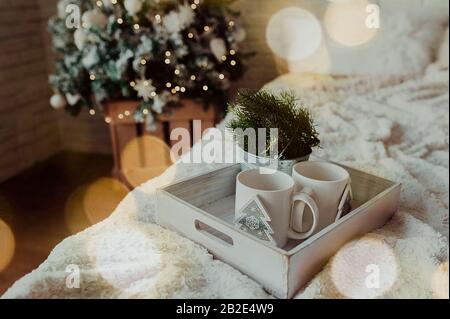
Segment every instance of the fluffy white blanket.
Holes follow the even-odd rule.
[[[319,125],[323,146],[317,155],[404,183],[400,209],[386,227],[355,241],[359,243],[375,236],[391,249],[396,261],[394,285],[378,297],[393,298],[407,297],[428,298],[448,295],[448,261],[449,141],[448,71],[432,71],[422,78],[403,82],[372,80],[361,78],[332,81],[325,79],[314,79],[312,86],[292,75],[284,76],[267,86],[277,89],[291,87],[311,109]],[[179,178],[216,168],[222,165],[176,164],[162,176],[148,182],[129,194],[108,219],[74,236],[67,238],[54,249],[46,261],[35,270],[15,283],[1,298],[240,298],[270,298],[257,283],[225,264],[216,260],[202,247],[157,225],[155,215],[155,189],[174,177]],[[349,297],[334,283],[331,262],[296,297],[301,298],[322,298]],[[79,269],[79,288],[76,278]],[[343,283],[348,288],[352,283]]]

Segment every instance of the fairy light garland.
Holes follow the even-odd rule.
[[[201,91],[214,93],[219,90],[229,87],[228,81],[236,77],[231,69],[222,72],[225,63],[234,66],[241,63],[237,50],[238,45],[231,31],[225,36],[220,34],[219,30],[230,28],[239,28],[233,20],[229,20],[225,14],[222,19],[213,15],[205,19],[195,20],[200,8],[203,16],[208,14],[208,8],[200,7],[204,1],[196,0],[190,0],[180,3],[178,8],[167,10],[162,5],[160,9],[155,5],[163,2],[155,0],[153,6],[124,5],[124,1],[112,0],[93,0],[93,6],[82,14],[89,12],[87,21],[83,18],[84,33],[75,47],[84,54],[88,51],[81,48],[89,41],[90,32],[97,31],[105,33],[104,41],[115,36],[111,31],[119,30],[135,38],[132,44],[127,42],[127,47],[121,48],[116,60],[108,65],[97,64],[93,67],[84,67],[91,82],[91,97],[87,97],[81,92],[77,92],[81,97],[80,101],[90,106],[106,101],[112,97],[107,88],[115,86],[121,88],[122,98],[135,98],[137,94],[133,90],[143,89],[142,85],[146,87],[146,98],[141,100],[143,107],[137,110],[142,114],[147,115],[153,112],[159,113],[167,100],[176,101],[177,97],[170,97],[170,93],[174,94],[181,94],[190,91],[195,95]],[[210,53],[194,56],[194,63],[190,65],[184,63],[183,57],[189,54],[196,42],[200,42],[204,50],[209,41],[216,38],[223,40],[225,46],[224,55],[212,58],[214,48],[210,47]],[[165,40],[155,40],[154,36],[159,32],[168,32],[175,37],[177,32],[180,40],[164,43]],[[181,24],[184,19],[193,19],[181,29],[186,31],[168,31],[172,25],[168,21],[176,21]],[[161,72],[169,75],[165,82],[159,83],[151,82],[159,77],[152,78],[152,72]],[[122,81],[117,81],[106,75],[115,70],[127,69],[127,73],[120,74]],[[115,116],[120,120],[132,115],[133,110],[126,110]],[[145,56],[133,58],[133,53],[138,52],[138,45],[142,47]],[[61,92],[62,100],[67,92],[60,88],[56,81],[55,92]],[[88,112],[92,117],[98,113],[98,109],[89,108]],[[104,121],[109,124],[114,120],[110,117],[105,117]],[[161,41],[159,45],[152,46],[156,41]],[[101,100],[94,100],[101,96],[106,96]],[[227,82],[219,85],[218,80]],[[83,56],[88,62],[90,57]],[[158,48],[170,48],[162,51]],[[135,120],[139,119],[135,112]],[[134,70],[130,72],[131,64]],[[124,67],[125,61],[129,66]],[[150,81],[143,81],[146,77]],[[129,80],[123,83],[123,79]],[[138,97],[142,98],[139,92]],[[207,21],[202,23],[198,21]]]

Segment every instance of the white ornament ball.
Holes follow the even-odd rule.
[[[73,106],[78,103],[78,102],[81,98],[82,97],[78,94],[74,94],[68,93],[66,95],[66,99],[69,105]]]
[[[124,6],[127,11],[129,15],[134,16],[142,9],[142,1],[140,0],[125,0],[124,2]]]
[[[57,93],[57,94],[52,95],[50,99],[50,105],[55,109],[60,109],[66,106],[66,101],[62,95]]]
[[[213,54],[219,62],[220,61],[221,61],[223,56],[225,56],[227,52],[226,51],[226,45],[224,40],[219,38],[214,38],[216,39],[212,39],[210,43],[210,48]]]
[[[79,50],[82,50],[84,47],[87,41],[88,37],[85,31],[85,30],[80,28],[75,31],[73,37],[74,35],[74,42],[76,46]]]
[[[102,2],[104,6],[104,7],[108,8],[112,8],[113,6],[112,2],[110,1],[112,0],[102,0]]]
[[[93,27],[105,28],[107,24],[108,20],[106,16],[101,12],[97,10],[89,10],[91,11],[86,11],[82,16],[82,20],[83,26],[88,27],[86,28]]]

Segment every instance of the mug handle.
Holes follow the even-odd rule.
[[[304,212],[304,206],[300,209],[294,210],[295,202],[300,201],[309,206],[313,216],[313,223],[309,231],[301,233],[296,231],[292,228],[291,223],[288,232],[288,237],[294,239],[304,239],[310,237],[316,229],[318,221],[319,213],[318,207],[315,201],[307,191],[303,191],[298,193],[294,193],[292,196],[291,218],[293,213],[298,214],[302,224]]]

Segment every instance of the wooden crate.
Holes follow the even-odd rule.
[[[382,226],[388,221],[398,208],[401,188],[400,184],[353,169],[344,167],[350,173],[354,198],[351,203],[351,211],[336,222],[304,241],[291,240],[282,249],[263,242],[234,226],[234,212],[236,176],[241,170],[241,166],[236,164],[179,182],[158,190],[157,197],[158,223],[177,232],[206,247],[213,255],[253,278],[277,298],[291,298],[322,269],[329,259],[347,242]]]
[[[109,123],[112,143],[114,163],[113,175],[130,188],[134,188],[143,182],[151,178],[158,176],[165,168],[171,164],[170,158],[163,156],[163,158],[155,158],[152,154],[152,150],[145,149],[145,145],[141,145],[132,150],[138,154],[133,154],[138,160],[132,170],[128,167],[126,173],[122,156],[125,148],[133,141],[140,140],[136,138],[148,135],[156,137],[165,145],[170,146],[178,141],[170,141],[170,132],[176,128],[185,128],[189,130],[192,136],[193,120],[201,120],[202,131],[215,126],[217,120],[217,113],[214,107],[209,107],[206,111],[204,106],[191,100],[186,99],[182,101],[182,107],[176,108],[169,114],[163,114],[157,117],[157,129],[153,132],[148,132],[145,128],[145,124],[135,122],[133,115],[139,103],[138,101],[116,101],[108,103],[105,107],[105,112],[110,121]],[[191,140],[191,145],[197,141]],[[161,149],[165,146],[161,145]]]

